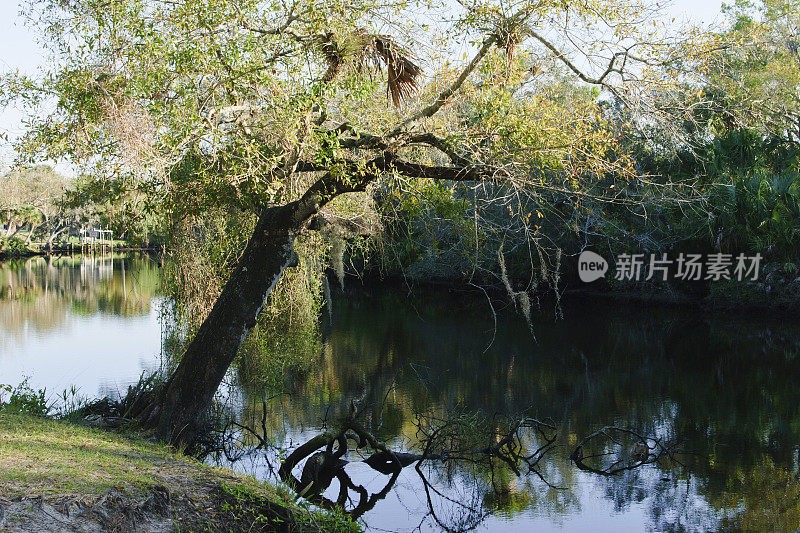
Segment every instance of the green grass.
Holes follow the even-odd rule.
[[[49,419],[0,412],[0,484],[6,494],[24,494],[99,493],[114,487],[145,488],[154,484],[154,476],[159,478],[159,470],[168,462],[178,461],[177,456],[165,447],[131,441],[107,432],[69,424]]]
[[[234,518],[240,515],[255,524],[262,519],[271,523],[279,520],[280,513],[272,511],[282,508],[289,511],[290,519],[304,531],[361,531],[357,525],[342,515],[307,508],[297,503],[292,492],[281,486],[276,487],[250,477],[236,475],[226,470],[207,465],[182,455],[165,446],[128,438],[118,434],[51,419],[28,415],[0,412],[0,493],[6,498],[25,496],[99,495],[111,489],[121,490],[129,494],[143,493],[157,485],[167,486],[171,493],[203,494],[206,499],[215,486],[228,495],[217,511]]]

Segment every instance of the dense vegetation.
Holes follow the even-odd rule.
[[[21,198],[4,206],[10,234],[21,219],[40,222],[49,238],[83,209],[120,230],[146,240],[155,227],[169,235],[172,258],[168,289],[174,303],[175,330],[169,341],[180,361],[174,375],[140,419],[168,440],[187,440],[238,352],[242,365],[258,365],[247,353],[306,351],[317,342],[312,327],[321,311],[327,283],[322,270],[330,263],[341,283],[347,273],[454,280],[503,288],[526,317],[539,294],[571,283],[576,255],[588,247],[607,252],[762,254],[769,265],[772,284],[796,284],[800,229],[797,89],[800,78],[796,1],[771,0],[756,5],[742,0],[726,8],[729,23],[720,31],[681,30],[659,22],[658,13],[640,1],[465,3],[445,17],[441,6],[367,0],[353,4],[305,1],[284,6],[244,0],[164,2],[44,0],[30,4],[53,54],[53,66],[38,79],[9,74],[2,79],[3,100],[37,106],[58,95],[54,113],[32,118],[30,131],[17,142],[21,164],[66,158],[80,170],[78,184],[65,199],[50,191],[45,200]],[[692,295],[714,290],[704,279],[700,287],[676,287]],[[2,183],[9,187],[40,167],[7,176]],[[275,333],[287,328],[299,334],[286,346]],[[430,27],[413,14],[422,8],[437,22]]]

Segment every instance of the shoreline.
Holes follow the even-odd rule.
[[[772,265],[772,271],[765,274],[765,279],[745,282],[723,281],[710,284],[703,295],[693,294],[676,289],[674,285],[661,283],[639,282],[622,285],[604,280],[588,284],[568,277],[559,286],[560,299],[572,301],[577,300],[614,301],[642,305],[655,305],[671,307],[696,309],[707,313],[732,312],[739,314],[767,313],[779,316],[800,313],[800,277],[793,279],[779,279],[777,265]],[[482,299],[489,296],[496,301],[509,300],[505,289],[497,283],[480,285],[481,281],[471,284],[470,280],[448,277],[422,279],[405,276],[395,273],[383,275],[370,270],[359,275],[351,271],[345,273],[345,291],[352,290],[354,286],[366,290],[382,289],[425,290],[444,290],[467,293],[478,293]],[[23,254],[7,254],[0,251],[0,262],[38,257],[65,257],[73,255],[100,255],[72,251],[68,248],[54,248],[51,252],[31,250]],[[164,252],[161,248],[118,247],[113,249],[113,253],[148,254],[159,254]],[[336,274],[330,267],[323,272],[332,287],[338,286]],[[547,289],[534,295],[546,301],[554,298],[551,290]],[[512,285],[521,286],[524,281],[512,279]]]
[[[0,251],[0,262],[17,259],[24,259],[34,257],[60,257],[72,255],[107,255],[113,253],[145,253],[158,254],[163,252],[163,249],[159,247],[134,247],[122,246],[113,248],[104,254],[95,253],[90,250],[83,251],[80,247],[53,247],[50,251],[44,250],[27,250],[23,252],[19,252],[9,253],[4,251]]]
[[[614,286],[608,283],[587,284],[569,279],[560,285],[559,294],[562,302],[590,301],[613,302],[644,306],[653,305],[665,307],[691,309],[710,314],[725,312],[746,315],[766,313],[778,317],[800,313],[800,277],[792,281],[785,281],[774,286],[764,282],[726,282],[711,284],[707,294],[700,296],[679,291],[672,287],[644,282],[623,286]],[[510,302],[507,291],[497,284],[484,286],[480,289],[470,285],[468,280],[448,278],[430,279],[414,279],[396,275],[382,277],[372,273],[358,275],[351,272],[345,274],[345,292],[352,290],[401,289],[405,291],[446,290],[450,292],[474,294],[484,300],[488,295],[495,303],[501,301]],[[551,290],[544,290],[536,294],[544,301],[549,303],[555,300]],[[332,287],[339,285],[335,273],[329,269],[325,272]]]

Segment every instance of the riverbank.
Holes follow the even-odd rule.
[[[87,254],[95,253],[89,248],[83,249],[79,246],[63,246],[61,247],[54,247],[49,250],[43,247],[34,249],[29,248],[21,250],[0,250],[0,261],[4,261],[12,259],[21,259],[33,257],[52,257]],[[163,249],[158,247],[143,247],[119,246],[112,249],[106,249],[102,254],[97,251],[97,255],[113,253],[117,254],[122,253],[142,253],[159,254],[163,252]]]
[[[356,525],[342,518],[299,506],[288,489],[272,486],[207,465],[177,453],[166,446],[131,439],[117,434],[55,420],[25,415],[0,413],[0,532],[40,531],[106,531],[129,532],[204,531],[359,531]]]
[[[565,267],[558,286],[559,300],[564,301],[615,301],[634,304],[694,308],[710,313],[729,312],[740,314],[763,313],[780,316],[800,312],[800,274],[794,264],[769,263],[763,266],[759,280],[736,280],[702,281],[694,284],[656,281],[618,282],[611,277],[591,283],[581,282],[574,273],[578,269]],[[416,278],[397,274],[383,275],[375,271],[358,274],[352,271],[345,274],[345,290],[396,288],[405,292],[415,289],[447,290],[451,292],[474,294],[479,300],[490,296],[495,303],[509,302],[507,290],[499,281],[488,279],[470,281],[457,276],[432,278]],[[554,291],[545,284],[541,284],[535,296],[543,303],[554,299]],[[530,280],[511,278],[510,283],[517,291],[526,286]],[[338,284],[335,272],[330,269],[326,272],[332,285]]]

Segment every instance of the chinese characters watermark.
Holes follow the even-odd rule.
[[[621,281],[645,281],[656,280],[667,281],[670,275],[675,279],[687,281],[758,280],[762,256],[758,253],[753,256],[742,254],[735,255],[722,253],[702,254],[681,253],[675,258],[670,258],[667,253],[657,254],[624,254],[619,255],[615,263],[615,272],[614,279]],[[579,257],[579,276],[581,280],[588,283],[604,277],[608,269],[608,262],[598,254],[585,250]]]

